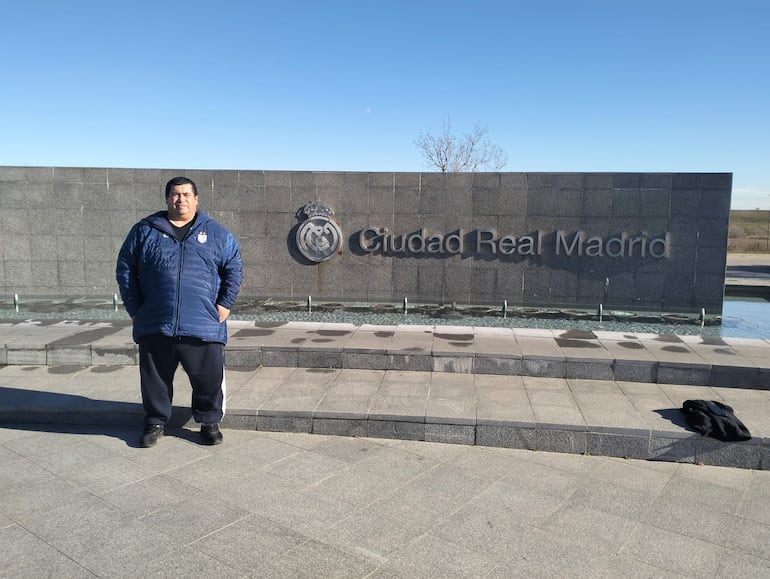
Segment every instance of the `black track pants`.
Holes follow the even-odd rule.
[[[192,387],[192,416],[197,423],[220,423],[224,414],[225,383],[224,370],[224,345],[220,343],[205,342],[197,338],[183,337],[169,337],[161,335],[152,335],[141,338],[139,342],[139,355],[141,388],[146,424],[166,424],[171,417],[173,394],[173,378],[180,363],[188,376]]]

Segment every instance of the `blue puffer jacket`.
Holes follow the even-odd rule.
[[[145,335],[156,334],[196,337],[206,341],[227,343],[226,323],[219,322],[216,304],[232,309],[243,278],[240,248],[234,236],[223,226],[199,210],[195,222],[184,240],[178,242],[164,210],[143,219],[132,228],[122,246],[117,261],[116,278],[126,310],[133,319],[133,337],[136,342]]]

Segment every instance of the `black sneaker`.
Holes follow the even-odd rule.
[[[147,448],[154,446],[157,443],[158,439],[164,436],[164,425],[146,425],[140,443],[142,447]]]
[[[200,430],[201,437],[206,444],[211,445],[215,445],[220,444],[223,440],[223,436],[219,428],[219,425],[215,423],[216,424],[205,424],[201,426],[201,432]]]

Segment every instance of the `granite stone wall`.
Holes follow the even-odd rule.
[[[473,174],[228,171],[34,167],[0,167],[0,292],[5,299],[14,294],[37,296],[110,296],[117,290],[114,278],[115,257],[128,230],[141,217],[164,208],[163,189],[167,179],[182,174],[197,181],[201,208],[228,227],[240,240],[246,273],[241,297],[368,301],[411,302],[523,305],[610,308],[722,312],[732,174],[679,173],[479,173]],[[310,261],[297,246],[296,233],[308,217],[301,209],[310,201],[326,203],[341,235],[339,248],[323,262]]]

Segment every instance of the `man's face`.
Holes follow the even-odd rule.
[[[168,216],[170,220],[187,221],[191,220],[196,214],[198,203],[198,198],[194,193],[192,184],[174,185],[167,198]]]

